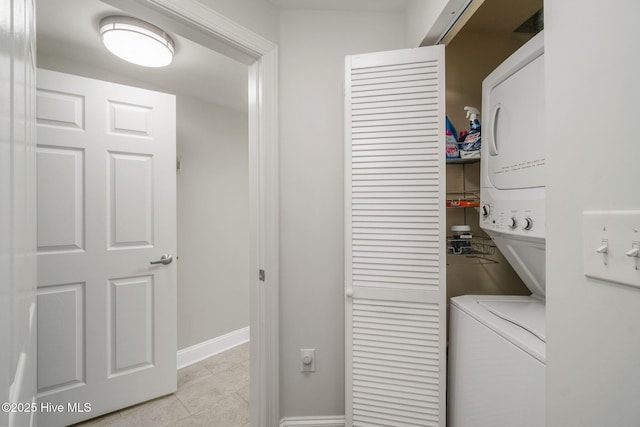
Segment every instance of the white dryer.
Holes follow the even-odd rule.
[[[544,79],[543,34],[542,31],[501,64],[483,82],[483,112],[485,116],[481,154],[481,212],[480,225],[492,239],[532,293],[531,296],[463,296],[451,299],[449,347],[449,386],[448,403],[449,425],[453,427],[541,427],[545,425],[545,177]]]

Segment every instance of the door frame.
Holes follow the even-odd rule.
[[[161,25],[166,29],[248,65],[249,105],[248,123],[249,139],[250,255],[250,379],[250,426],[255,427],[275,427],[279,425],[279,313],[278,309],[279,263],[278,104],[278,50],[276,45],[195,0],[101,0]],[[259,279],[259,271],[264,271],[264,282]]]

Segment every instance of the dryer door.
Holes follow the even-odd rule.
[[[544,66],[541,33],[509,58],[483,81],[483,112],[485,116],[483,127],[483,160],[486,174],[493,187],[500,189],[512,189],[540,187],[544,186],[545,141],[544,114]]]

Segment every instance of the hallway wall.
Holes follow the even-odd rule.
[[[344,196],[344,104],[343,91],[345,55],[404,48],[404,13],[386,13],[304,10],[282,10],[280,17],[280,178],[281,204],[280,363],[281,417],[344,415],[344,244],[343,240]],[[316,348],[316,373],[300,374],[300,348]]]
[[[242,26],[249,29],[257,34],[274,43],[278,44],[279,30],[278,24],[279,16],[279,9],[268,0],[197,0],[201,3],[230,19]]]
[[[589,278],[584,275],[583,246],[583,211],[639,210],[638,194],[640,145],[635,137],[627,135],[627,128],[611,124],[637,122],[635,106],[640,92],[638,81],[640,65],[636,51],[640,28],[636,22],[640,9],[640,3],[634,0],[615,0],[605,3],[591,2],[588,8],[580,0],[545,0],[545,60],[547,112],[547,306],[547,426],[552,427],[575,426],[587,427],[640,425],[640,408],[634,401],[640,393],[640,318],[640,289]],[[566,250],[571,243],[578,244],[578,251]],[[629,260],[628,268],[634,272],[633,261]],[[611,256],[625,256],[613,250]]]
[[[411,48],[420,46],[423,40],[426,36],[429,30],[447,5],[448,0],[432,0],[428,1],[420,0],[407,0],[406,19],[405,32],[406,30],[406,46]]]
[[[245,327],[249,325],[249,196],[248,169],[248,125],[246,113],[178,97],[177,155],[182,161],[182,171],[177,175],[178,241],[178,349],[184,348]]]
[[[0,398],[1,402],[30,403],[35,399],[37,392],[37,324],[36,313],[37,288],[36,184],[36,123],[28,118],[35,116],[35,65],[31,53],[35,43],[35,19],[30,15],[34,3],[30,0],[13,0],[0,3],[0,139],[0,367]],[[30,425],[34,420],[34,414],[24,411],[12,412],[5,410],[0,413],[0,425]]]

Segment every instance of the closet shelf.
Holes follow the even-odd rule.
[[[479,201],[467,200],[447,200],[446,205],[447,208],[462,208],[477,207],[481,206]]]
[[[481,159],[478,157],[474,158],[456,158],[446,159],[446,163],[449,164],[458,164],[475,163],[480,161]]]
[[[470,239],[465,239],[450,237],[447,238],[447,254],[452,256],[454,258],[458,258],[472,259],[481,263],[486,263],[497,264],[498,262],[494,257],[496,253],[496,247],[490,237],[475,236]]]
[[[476,208],[480,206],[480,201],[479,190],[477,191],[451,192],[448,192],[446,196],[446,208],[465,208],[474,207]]]

